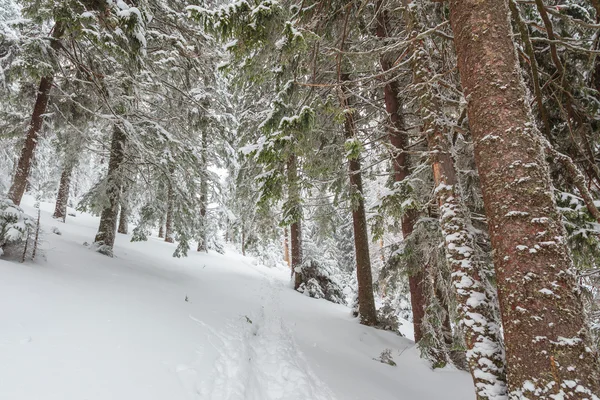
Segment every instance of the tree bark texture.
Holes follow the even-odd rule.
[[[352,213],[357,273],[358,291],[359,311],[361,324],[372,326],[377,324],[377,317],[374,299],[371,267],[369,251],[369,240],[366,219],[361,170],[361,166],[359,156],[348,156],[348,170],[351,189]],[[350,99],[351,95],[347,86],[341,85],[340,103],[345,112],[344,132],[347,140],[356,140],[355,114],[351,109]],[[350,80],[349,74],[343,72],[340,77],[341,82],[346,82]]]
[[[450,154],[450,144],[443,126],[438,123],[443,117],[435,86],[428,83],[428,77],[433,68],[425,42],[423,42],[415,47],[413,71],[419,102],[419,108],[432,166],[436,197],[440,211],[439,220],[443,238],[446,259],[451,271],[452,283],[456,296],[460,323],[463,329],[467,353],[467,361],[475,386],[477,399],[493,399],[500,400],[506,398],[505,354],[500,331],[500,322],[496,319],[497,311],[495,294],[486,282],[482,267],[475,254],[474,238],[469,227],[467,212],[461,200],[459,187],[453,160]]]
[[[510,399],[532,398],[539,399],[561,398],[568,399],[588,399],[600,393],[598,358],[588,335],[580,294],[565,238],[566,234],[553,195],[553,190],[540,136],[535,128],[518,66],[508,14],[507,0],[450,0],[450,15],[462,84],[468,103],[468,116],[474,143],[476,165],[479,173],[492,243],[506,347],[508,388]]]
[[[408,133],[405,126],[399,94],[398,82],[394,80],[388,80],[392,77],[385,77],[387,83],[384,87],[384,100],[388,118],[386,125],[389,141],[394,152],[393,159],[394,182],[402,182],[409,175],[410,167],[410,161],[406,152],[409,144]],[[424,288],[424,264],[411,268],[412,272],[409,276],[409,285],[413,318],[414,339],[417,344],[422,337],[421,324],[425,314],[426,300]],[[383,3],[381,0],[377,4],[377,18],[376,33],[379,38],[384,39],[388,38],[389,24],[387,12],[381,8]],[[417,214],[412,210],[406,213],[401,219],[402,233],[404,240],[413,232]],[[392,67],[392,61],[389,56],[384,54],[379,57],[383,72],[389,71]]]
[[[112,251],[114,244],[117,226],[120,198],[122,187],[122,167],[124,160],[125,153],[126,135],[119,125],[115,124],[113,128],[113,133],[111,141],[111,148],[107,176],[107,192],[106,194],[108,202],[101,214],[99,228],[95,241],[99,251],[108,255],[112,255]]]
[[[120,208],[119,219],[118,227],[117,232],[123,234],[127,234],[128,232],[128,226],[129,208],[126,199],[122,199]],[[127,194],[123,193],[123,197]]]

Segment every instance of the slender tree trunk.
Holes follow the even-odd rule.
[[[288,266],[289,267],[291,268],[291,264],[289,248],[288,235],[288,230],[285,226],[284,231],[283,249],[284,251],[284,259]]]
[[[158,236],[160,238],[164,238],[165,236],[164,227],[165,229],[165,220],[164,216],[161,216],[159,223],[159,227]]]
[[[476,165],[479,172],[493,250],[507,353],[507,375],[510,398],[548,398],[588,399],[600,393],[598,356],[588,335],[583,308],[573,266],[565,240],[566,235],[553,195],[553,190],[539,132],[535,129],[516,58],[506,0],[450,0],[450,19],[453,30],[462,85],[468,102],[468,116],[474,143]]]
[[[72,174],[74,168],[74,164],[70,162],[66,162],[63,168],[61,176],[53,218],[59,219],[65,222],[67,214],[67,208],[69,197],[70,185]]]
[[[359,312],[362,324],[371,326],[378,324],[373,292],[372,275],[369,251],[369,240],[366,219],[360,160],[359,155],[351,156],[348,159],[349,178],[352,192],[351,197],[354,238],[357,269]],[[347,140],[357,140],[356,133],[355,116],[351,109],[350,99],[351,95],[347,87],[342,84],[340,100],[341,105],[345,111],[345,119],[344,132]],[[340,76],[341,82],[346,82],[350,80],[349,74],[343,72]]]
[[[117,232],[123,234],[128,234],[128,225],[129,211],[128,202],[126,196],[127,196],[126,192],[122,193],[123,197],[120,208],[119,220]]]
[[[207,244],[206,225],[207,204],[208,198],[208,182],[207,180],[208,176],[207,150],[208,142],[206,133],[203,131],[201,135],[202,148],[201,153],[201,159],[203,171],[202,180],[200,184],[200,193],[201,191],[200,200],[201,204],[200,213],[201,218],[200,221],[200,234],[198,240],[198,244],[197,251],[202,252],[200,251],[207,252],[208,250]]]
[[[410,161],[406,153],[409,143],[408,132],[406,131],[399,94],[398,81],[390,80],[384,87],[384,98],[386,110],[389,118],[386,125],[389,140],[394,152],[393,165],[395,182],[401,182],[409,175],[410,167]],[[424,276],[423,265],[411,268],[414,272],[409,275],[409,284],[413,317],[414,339],[417,344],[422,337],[421,325],[425,312],[426,298],[423,286]],[[389,22],[387,12],[381,9],[383,1],[379,0],[377,6],[377,22],[376,33],[379,38],[383,39],[388,38]],[[408,211],[401,219],[402,233],[404,240],[412,233],[417,216],[416,211]],[[379,58],[383,72],[389,71],[392,66],[392,60],[387,55],[383,55]]]
[[[33,111],[31,121],[28,127],[26,138],[17,165],[14,177],[8,195],[9,199],[16,205],[20,205],[21,200],[27,186],[34,154],[36,148],[39,135],[43,125],[44,115],[46,111],[54,78],[53,74],[41,78]],[[60,45],[58,41],[64,33],[64,27],[61,22],[57,22],[54,27],[52,32],[50,45],[53,50],[58,50]]]
[[[100,221],[98,233],[96,234],[95,243],[98,247],[98,251],[104,254],[112,256],[112,251],[114,244],[117,226],[120,196],[122,188],[122,173],[121,168],[123,164],[125,151],[126,136],[119,124],[114,124],[113,133],[111,143],[111,150],[107,175],[107,194],[108,203],[102,211]]]
[[[174,242],[173,233],[173,213],[174,199],[173,176],[173,170],[171,167],[167,191],[167,205],[165,225],[165,242],[172,243]]]
[[[288,202],[293,204],[291,212],[294,218],[294,222],[290,226],[291,258],[291,269],[294,276],[294,284],[295,290],[299,288],[303,281],[302,273],[301,269],[303,260],[302,253],[302,233],[301,224],[302,216],[300,202],[300,193],[298,179],[298,173],[297,158],[294,154],[289,157],[287,167],[289,191],[288,196]]]

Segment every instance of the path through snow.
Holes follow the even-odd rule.
[[[45,256],[34,263],[21,264],[0,260],[0,399],[15,400],[288,400],[462,400],[474,397],[469,374],[449,369],[433,371],[419,356],[411,341],[393,334],[359,325],[347,307],[305,297],[289,288],[289,272],[258,267],[253,260],[230,251],[225,255],[190,252],[189,258],[177,259],[170,257],[175,247],[156,238],[142,243],[131,243],[126,235],[118,235],[114,258],[107,258],[82,245],[94,239],[98,218],[79,213],[64,224],[51,219],[52,204],[42,203],[42,224],[46,232],[43,247]],[[398,365],[394,367],[374,361],[387,348]],[[24,209],[33,215],[32,200],[26,197]],[[63,235],[52,235],[51,226],[57,226]]]

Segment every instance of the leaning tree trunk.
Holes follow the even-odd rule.
[[[41,78],[33,111],[31,121],[29,125],[25,141],[17,165],[14,177],[8,195],[9,199],[13,201],[14,204],[19,205],[27,186],[38,138],[43,125],[44,117],[49,100],[51,88],[52,88],[54,77],[52,74]],[[64,33],[64,27],[62,22],[57,22],[54,27],[52,32],[50,46],[53,50],[57,51],[60,46],[59,40]]]
[[[598,357],[588,334],[576,276],[565,239],[566,235],[553,195],[553,190],[540,136],[535,127],[516,58],[506,0],[450,0],[450,19],[453,30],[462,85],[468,102],[468,116],[474,144],[476,166],[479,172],[493,250],[506,346],[508,387],[510,398],[548,398],[588,399],[600,392]]]
[[[288,160],[287,168],[288,180],[288,201],[291,205],[292,210],[290,211],[293,221],[290,227],[291,261],[291,270],[294,277],[294,288],[298,289],[303,282],[302,271],[302,235],[301,222],[302,216],[300,202],[300,194],[298,178],[297,156],[291,155]]]
[[[74,164],[71,162],[66,162],[63,168],[60,181],[59,188],[57,196],[53,218],[61,220],[65,222],[67,214],[67,207],[69,198],[70,186],[71,179],[74,168]]]
[[[113,133],[111,143],[111,150],[107,175],[107,190],[106,194],[108,202],[101,214],[99,229],[94,241],[100,252],[107,255],[112,255],[117,226],[120,197],[122,186],[122,167],[124,160],[125,152],[126,136],[120,125],[114,124]]]
[[[398,81],[385,77],[387,82],[384,87],[384,98],[388,119],[386,126],[390,143],[394,152],[393,160],[394,182],[403,182],[409,174],[410,168],[410,161],[406,152],[409,144],[408,133],[405,127],[399,93]],[[424,265],[419,265],[410,272],[409,279],[409,285],[413,318],[414,339],[417,344],[422,337],[421,323],[425,314],[426,300],[424,288]],[[379,38],[384,39],[388,38],[389,24],[389,18],[386,11],[382,9],[383,2],[379,0],[377,4],[377,20],[376,33]],[[414,210],[410,210],[401,217],[401,227],[404,240],[413,232],[417,214]],[[383,72],[389,71],[392,67],[392,61],[388,55],[380,55],[380,62]]]
[[[377,325],[377,318],[373,290],[372,275],[369,251],[369,240],[366,219],[361,170],[360,154],[348,154],[348,167],[351,192],[352,213],[357,273],[358,293],[359,311],[362,325]],[[356,135],[355,114],[351,109],[350,99],[351,95],[346,85],[342,84],[340,98],[341,105],[345,112],[344,132],[347,141],[359,140]],[[343,72],[340,76],[341,82],[346,82],[350,80],[349,74]]]

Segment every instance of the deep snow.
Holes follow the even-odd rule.
[[[356,400],[418,399],[463,400],[475,397],[468,373],[448,369],[432,371],[419,357],[412,341],[393,334],[359,325],[346,307],[307,297],[289,288],[289,271],[265,268],[227,248],[227,255],[191,253],[188,258],[178,259],[170,257],[175,247],[153,236],[148,242],[130,243],[127,235],[118,235],[113,259],[86,248],[82,243],[93,241],[99,219],[79,212],[65,224],[51,219],[53,204],[42,203],[42,225],[44,229],[44,258],[23,264],[0,260],[0,400],[167,400],[194,399],[227,400]],[[393,367],[373,360],[388,348],[397,366]],[[25,198],[23,209],[34,216],[31,198]],[[53,226],[57,226],[63,235],[50,233]]]

